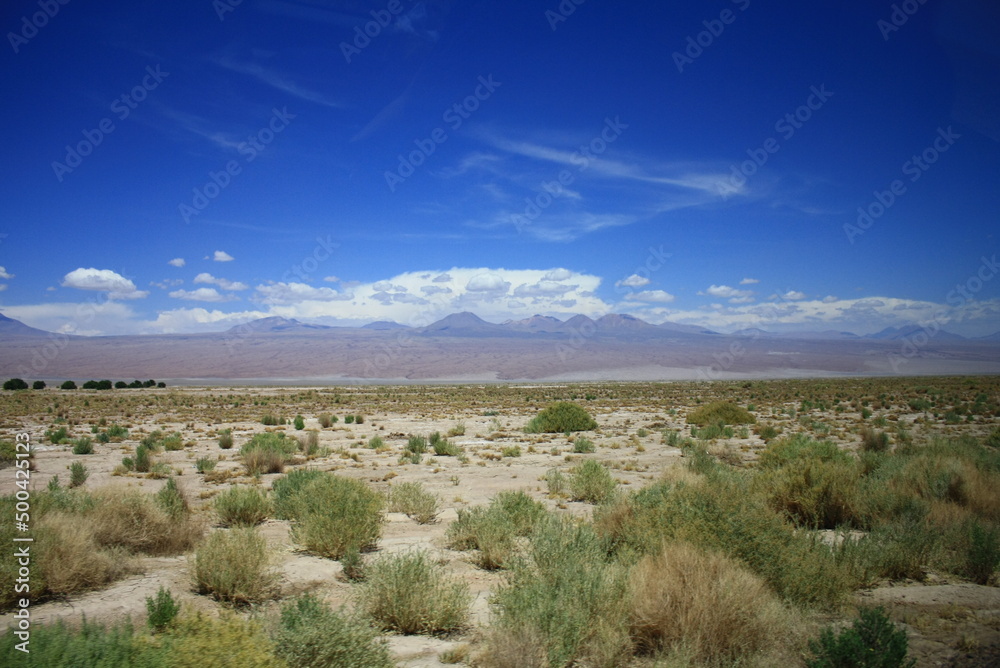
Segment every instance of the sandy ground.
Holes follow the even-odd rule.
[[[585,455],[572,455],[572,442],[563,435],[525,435],[520,429],[537,411],[526,407],[504,408],[499,415],[483,415],[492,407],[441,399],[414,406],[395,406],[398,401],[383,400],[383,409],[368,412],[364,423],[321,429],[315,412],[302,397],[308,388],[185,388],[172,391],[173,395],[201,400],[222,395],[251,396],[272,401],[267,408],[252,408],[255,415],[269,412],[306,415],[306,429],[320,429],[319,444],[329,453],[299,465],[363,479],[382,491],[398,481],[418,481],[439,497],[441,510],[436,522],[423,526],[401,514],[389,513],[377,551],[366,556],[417,548],[431,550],[449,572],[469,585],[474,596],[472,629],[450,638],[391,636],[390,644],[402,666],[439,666],[442,651],[474,639],[478,628],[489,623],[489,592],[503,577],[471,565],[470,554],[446,549],[444,535],[460,509],[487,502],[500,490],[523,490],[555,511],[590,516],[593,505],[548,499],[543,476],[552,467],[566,472]],[[252,434],[275,428],[296,436],[293,426],[267,428],[252,419],[230,421],[197,406],[171,414],[120,416],[131,432],[122,443],[95,444],[95,455],[73,455],[68,446],[41,446],[38,450],[32,485],[42,489],[54,475],[66,482],[71,462],[83,461],[91,473],[86,487],[123,486],[155,492],[166,482],[134,474],[112,475],[112,471],[146,433],[180,431],[191,444],[182,450],[157,454],[154,460],[168,463],[197,514],[212,524],[211,498],[224,487],[195,472],[194,460],[203,456],[220,457],[217,469],[242,471],[237,450]],[[886,603],[911,636],[911,650],[921,667],[982,664],[963,663],[963,656],[1000,646],[1000,589],[930,577],[926,583],[898,584],[860,593],[858,602]],[[679,450],[663,443],[662,429],[688,430],[684,419],[688,406],[670,410],[664,404],[602,406],[599,399],[588,405],[602,427],[599,432],[587,434],[598,447],[593,457],[606,464],[626,489],[644,486],[682,458]],[[101,590],[32,606],[33,624],[44,624],[60,618],[111,621],[129,615],[137,621],[145,618],[145,599],[164,585],[190,610],[217,611],[218,604],[191,591],[188,556],[141,559],[142,572]],[[342,579],[340,563],[303,553],[290,538],[288,521],[270,520],[260,527],[277,556],[282,598],[313,590],[335,605],[350,604],[353,585]],[[467,464],[454,457],[427,457],[418,465],[398,463],[409,434],[444,433],[463,422],[466,433],[449,439],[465,449]],[[748,437],[720,441],[716,447],[730,450],[737,458],[752,460],[765,443],[751,433]],[[848,427],[848,418],[829,413],[824,420],[831,425],[830,437],[849,448],[857,438]],[[237,447],[226,452],[218,448],[215,429],[232,427]],[[38,416],[22,426],[40,439],[49,416]],[[14,492],[12,469],[0,471],[0,494]],[[377,434],[391,448],[380,455],[362,445]],[[519,386],[524,393],[552,391],[559,383]],[[517,444],[523,450],[520,457],[500,457],[501,449]],[[268,489],[280,474],[262,476],[261,484]],[[253,480],[242,475],[223,484],[251,484]],[[426,388],[427,394],[454,392],[454,387]],[[899,414],[899,421],[911,424],[920,414]],[[88,432],[89,418],[72,430],[78,435]],[[778,425],[792,418],[774,413],[768,419]],[[330,405],[330,411],[343,417],[345,409]],[[279,604],[275,602],[262,606],[265,615]],[[0,624],[10,624],[11,614],[0,616]],[[8,420],[4,431],[16,429]],[[351,388],[338,390],[349,397]]]

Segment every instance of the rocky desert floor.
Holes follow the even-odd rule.
[[[16,434],[28,432],[36,451],[31,487],[43,490],[56,475],[65,485],[72,462],[83,462],[89,473],[85,488],[125,487],[156,493],[171,475],[209,531],[217,530],[212,498],[229,485],[252,485],[267,489],[284,473],[247,476],[238,448],[261,431],[282,431],[293,437],[317,431],[319,453],[296,458],[287,469],[312,468],[360,479],[383,491],[400,482],[419,482],[440,500],[436,520],[422,525],[402,513],[388,513],[378,548],[364,558],[421,547],[431,551],[447,571],[468,585],[473,595],[472,622],[465,633],[443,637],[389,635],[388,640],[400,666],[440,666],[442,652],[472,642],[491,621],[490,591],[503,581],[504,571],[485,571],[472,564],[469,553],[448,549],[444,533],[462,509],[486,503],[501,490],[522,490],[555,512],[590,518],[595,506],[549,495],[544,476],[553,468],[567,473],[584,458],[595,458],[609,468],[624,491],[640,489],[687,460],[682,450],[667,443],[671,430],[688,436],[687,414],[701,404],[722,398],[750,408],[759,422],[787,434],[804,432],[852,451],[860,446],[859,428],[874,421],[889,433],[902,426],[915,440],[966,434],[985,439],[1000,423],[996,410],[1000,380],[993,378],[919,378],[756,381],[705,383],[622,383],[320,387],[211,387],[5,392],[0,398],[0,438],[13,440]],[[920,666],[1000,665],[1000,587],[974,584],[951,574],[928,572],[924,580],[886,582],[857,592],[855,604],[883,603],[909,636],[910,654]],[[222,605],[192,590],[189,554],[170,557],[140,557],[140,572],[103,588],[32,605],[32,624],[42,625],[59,619],[105,621],[145,618],[145,600],[166,586],[186,609],[218,613]],[[270,518],[259,528],[274,551],[281,584],[278,598],[247,614],[266,615],[278,608],[282,600],[310,590],[336,606],[350,604],[354,585],[343,577],[341,563],[304,552],[291,538],[289,522]],[[522,427],[544,407],[555,400],[574,401],[588,409],[599,429],[582,434],[597,446],[594,454],[574,454],[573,441],[579,434],[525,434]],[[182,435],[183,447],[157,453],[154,460],[165,465],[157,475],[121,471],[122,458],[133,453],[141,438],[157,430]],[[711,454],[730,466],[751,467],[767,443],[753,431],[737,429],[732,437],[715,438],[706,445]],[[409,436],[441,432],[463,451],[464,457],[425,455],[418,465],[400,459]],[[65,426],[70,437],[89,436],[109,425],[120,425],[129,431],[116,442],[95,443],[95,454],[74,455],[70,445],[46,442],[45,432]],[[851,609],[839,614],[810,612],[809,629],[850,619]],[[972,404],[985,393],[987,409],[968,417],[945,415],[949,409]],[[16,491],[13,468],[0,470],[0,495]],[[198,473],[194,462],[203,457],[219,459],[212,476]],[[220,450],[221,430],[230,428],[236,446]],[[260,422],[266,413],[290,422],[268,427]],[[930,397],[935,406],[913,410],[911,402]],[[326,429],[319,422],[323,413],[339,418]],[[374,435],[385,441],[379,452],[367,446]],[[344,424],[347,416],[363,415],[363,423]],[[297,430],[290,421],[301,414],[305,429]],[[11,613],[0,617],[5,626],[13,622]]]

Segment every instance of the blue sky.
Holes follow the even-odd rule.
[[[972,337],[1000,330],[1000,278],[995,267],[1000,189],[1000,10],[972,0],[889,2],[766,3],[746,0],[707,3],[582,1],[505,2],[274,0],[83,3],[7,2],[2,10],[5,152],[0,185],[0,311],[37,327],[86,334],[217,331],[254,317],[277,315],[330,324],[357,324],[386,318],[418,326],[463,309],[495,321],[534,315],[630,313],[655,323],[670,321],[733,329],[876,331],[891,325],[933,322]]]

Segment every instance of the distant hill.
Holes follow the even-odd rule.
[[[548,316],[543,316],[537,314],[529,318],[515,321],[511,320],[505,321],[502,326],[518,331],[533,332],[562,332],[566,330],[566,323],[554,317]]]
[[[382,331],[388,330],[409,329],[411,328],[409,326],[397,323],[393,321],[375,321],[362,326],[361,328],[364,329]]]
[[[898,328],[894,327],[887,327],[879,332],[867,335],[863,338],[882,340],[900,340],[921,332],[929,334],[933,332],[932,338],[939,341],[957,341],[966,340],[966,337],[941,329],[933,330],[914,324],[910,324]]]
[[[452,314],[421,329],[421,332],[426,334],[478,336],[503,333],[506,329],[501,325],[487,322],[470,312],[462,312],[460,313]]]
[[[0,314],[0,337],[48,337],[50,332],[28,326],[19,321]]]
[[[226,330],[225,334],[238,334],[245,333],[247,329],[254,332],[263,333],[296,332],[328,330],[334,329],[328,326],[303,323],[295,319],[287,319],[282,317],[274,316],[253,320]]]

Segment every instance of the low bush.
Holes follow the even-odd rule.
[[[212,532],[196,551],[193,562],[192,577],[196,590],[201,594],[206,594],[222,602],[234,605],[249,605],[263,602],[275,594],[278,574],[270,569],[272,557],[266,541],[254,528],[236,528]]]
[[[319,450],[319,433],[315,430],[310,430],[303,436],[298,436],[298,446],[300,451],[307,456],[311,457],[317,454]]]
[[[261,433],[253,436],[250,441],[241,448],[240,454],[248,474],[256,476],[262,474],[282,472],[286,463],[298,448],[297,441],[285,437],[283,433]]]
[[[429,439],[431,448],[436,456],[459,456],[462,452],[458,446],[450,442],[445,438],[441,437],[438,432],[434,432]]]
[[[176,485],[175,479],[171,477],[166,483],[154,496],[157,505],[172,519],[180,521],[190,515],[190,508],[186,498]]]
[[[72,453],[78,455],[88,455],[93,454],[94,450],[91,438],[86,436],[78,438],[74,442]]]
[[[573,448],[573,453],[581,453],[585,454],[594,453],[596,449],[594,443],[590,440],[583,437],[579,437],[574,441]]]
[[[563,433],[593,430],[597,428],[597,423],[583,407],[571,402],[556,402],[543,410],[525,426],[524,431],[528,433]]]
[[[780,649],[789,638],[792,619],[764,581],[733,559],[680,542],[667,543],[658,553],[645,556],[630,573],[629,621],[631,635],[639,651],[644,653],[679,654],[698,666],[746,665]],[[771,660],[767,665],[779,665],[779,661]]]
[[[487,666],[556,666],[579,665],[609,666],[624,665],[631,650],[627,624],[626,583],[622,566],[609,560],[604,544],[590,527],[550,515],[533,530],[525,558],[514,561],[509,577],[495,591],[496,618],[487,635],[482,663]]]
[[[195,468],[198,473],[204,474],[214,470],[217,464],[217,460],[210,457],[200,457],[195,462]]]
[[[73,462],[70,467],[70,471],[71,473],[69,487],[72,488],[82,486],[89,477],[89,472],[84,464],[80,462]]]
[[[687,423],[702,426],[719,423],[726,425],[755,424],[756,418],[744,408],[727,401],[716,401],[701,407],[691,412],[687,417]]]
[[[411,435],[405,448],[407,452],[417,455],[421,455],[427,451],[427,439],[421,436]]]
[[[468,623],[469,606],[472,598],[466,585],[451,581],[424,550],[384,556],[367,566],[365,582],[358,589],[357,604],[359,610],[374,621],[380,628],[407,634],[437,634],[455,631],[465,627]]]
[[[227,489],[214,498],[214,506],[220,525],[227,527],[248,527],[257,525],[265,521],[271,513],[271,504],[265,493],[255,487],[235,486]]]
[[[155,556],[178,554],[189,550],[205,531],[202,524],[188,514],[179,517],[171,516],[153,496],[132,490],[101,490],[93,495],[95,504],[88,514],[96,542],[103,547],[122,547],[130,551]]]
[[[569,479],[572,500],[583,501],[598,504],[603,503],[611,499],[615,492],[618,484],[607,469],[596,460],[588,459],[573,469]]]
[[[330,428],[336,419],[328,413],[323,413],[318,416],[319,422],[322,428]]]
[[[162,632],[172,623],[177,616],[180,610],[180,606],[174,599],[169,590],[161,586],[158,591],[155,597],[146,597],[147,620],[147,624],[152,631],[157,632]]]
[[[568,487],[568,480],[566,476],[556,468],[547,471],[545,475],[545,479],[547,486],[547,490],[550,497],[560,497],[565,495]]]
[[[293,519],[295,497],[304,486],[313,481],[325,477],[330,474],[314,469],[297,469],[278,479],[272,485],[272,491],[275,516],[280,519]]]
[[[377,450],[385,447],[385,443],[381,437],[376,435],[371,437],[367,444],[368,449]]]
[[[395,664],[385,641],[378,638],[378,632],[366,621],[342,611],[335,611],[310,593],[283,604],[279,624],[273,635],[277,655],[284,660],[293,668],[311,668],[323,666],[337,666],[367,668],[392,668]]]
[[[232,448],[234,444],[234,438],[233,440],[232,430],[227,428],[220,432],[218,438],[218,444],[221,449],[225,449],[227,450]]]
[[[861,668],[910,668],[916,664],[915,660],[907,659],[908,643],[905,631],[896,628],[881,607],[873,608],[862,608],[859,612],[859,618],[849,627],[836,634],[830,629],[824,629],[818,640],[810,641],[809,646],[812,656],[806,663],[809,668],[838,668],[842,666]]]
[[[32,595],[48,595],[65,596],[101,587],[135,572],[134,561],[118,547],[101,546],[97,542],[90,528],[81,522],[79,518],[70,513],[50,512],[37,521],[38,531],[32,552],[40,583],[29,582]],[[13,597],[14,588],[9,589]]]
[[[293,425],[296,430],[303,430],[305,427],[305,422],[303,416],[299,415],[296,415],[293,421]]]
[[[884,431],[877,431],[871,428],[864,428],[861,433],[861,447],[864,452],[886,452],[889,448],[889,437]]]
[[[446,534],[449,546],[458,550],[479,550],[475,560],[480,567],[489,570],[507,567],[515,554],[515,537],[530,535],[534,529],[548,515],[544,505],[532,499],[522,491],[505,491],[496,495],[488,506],[477,506],[459,510],[457,520],[450,525]]]
[[[41,668],[74,668],[86,666],[99,666],[103,668],[131,668],[136,665],[145,668],[167,668],[169,651],[163,647],[141,640],[129,620],[110,626],[89,622],[84,617],[79,627],[72,627],[61,619],[50,625],[34,624],[31,632],[30,655],[16,648],[21,641],[14,635],[15,629],[9,629],[0,638],[0,665],[13,666],[31,666]]]
[[[387,495],[388,511],[404,513],[419,524],[427,524],[435,520],[439,511],[439,501],[437,496],[426,491],[420,482],[405,482],[390,486]]]
[[[380,537],[384,518],[382,511],[384,507],[384,498],[362,481],[326,474],[302,485],[287,501],[284,512],[293,518],[292,537],[312,553],[333,559],[339,559],[350,549],[366,550],[374,547]]]
[[[844,525],[863,527],[864,522],[859,494],[860,471],[853,461],[846,462],[807,457],[794,460],[779,468],[765,471],[760,475],[757,481],[772,507],[785,514],[800,526],[816,529],[834,529]]]
[[[202,668],[206,666],[238,666],[250,668],[286,668],[286,664],[276,655],[277,647],[257,621],[244,619],[232,613],[224,613],[216,618],[199,613],[192,615],[182,615],[166,633],[158,638],[168,653],[167,665],[171,668]],[[133,664],[146,668],[146,664],[138,663]]]

